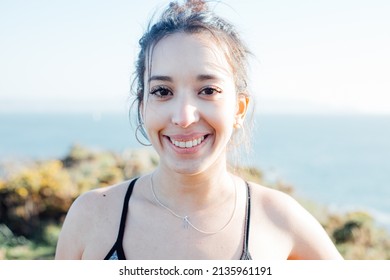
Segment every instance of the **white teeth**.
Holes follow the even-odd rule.
[[[203,135],[202,137],[195,139],[187,141],[179,141],[171,139],[172,144],[173,144],[178,147],[183,148],[189,148],[194,147],[200,144],[205,138]]]

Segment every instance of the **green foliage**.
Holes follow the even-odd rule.
[[[76,193],[73,187],[73,184],[68,173],[63,167],[62,162],[58,160],[52,160],[45,162],[37,162],[35,165],[24,168],[18,173],[14,174],[6,181],[2,185],[0,192],[0,210],[0,223],[5,223],[15,233],[30,238],[41,233],[41,222],[47,220],[56,220],[65,214]]]
[[[55,251],[55,248],[59,233],[60,229],[60,226],[50,225],[44,227],[44,235],[38,240],[31,239],[30,240],[22,236],[18,236],[14,235],[10,229],[4,224],[0,224],[0,259],[24,260],[45,259],[53,259]]]
[[[2,244],[4,246],[14,246],[23,245],[27,244],[28,240],[22,236],[16,237],[13,233],[5,224],[0,224],[0,244]]]
[[[372,260],[379,259],[386,260],[390,260],[390,238],[389,233],[375,225],[375,222],[369,214],[364,212],[351,212],[344,215],[329,215],[326,229],[331,237],[332,237],[338,249],[343,255],[345,259]]]

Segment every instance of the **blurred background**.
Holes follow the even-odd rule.
[[[390,252],[390,91],[390,2],[383,0],[361,1],[344,0],[312,1],[305,0],[241,1],[226,0],[213,2],[211,6],[220,14],[234,23],[254,55],[251,64],[251,92],[254,102],[252,152],[242,156],[242,167],[245,175],[268,186],[286,191],[295,197],[320,220],[346,259],[390,259]],[[131,102],[130,86],[139,39],[152,15],[170,1],[98,1],[0,0],[0,259],[23,259],[52,258],[59,230],[70,203],[81,193],[89,189],[112,184],[150,170],[159,162],[156,154],[136,143],[129,117],[129,109]]]

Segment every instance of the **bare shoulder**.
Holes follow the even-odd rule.
[[[289,195],[281,191],[270,188],[253,182],[249,182],[251,189],[251,196],[255,204],[260,207],[269,215],[277,217],[279,219],[283,219],[284,223],[288,223],[290,219],[290,216],[294,214],[291,210],[296,209],[301,207],[296,200]],[[288,226],[288,224],[285,225]]]
[[[89,213],[105,212],[107,204],[111,201],[115,201],[119,198],[123,198],[124,194],[127,190],[128,182],[123,182],[116,185],[91,190],[81,195],[75,200],[70,209],[68,213],[83,211],[81,212],[86,213],[91,212]]]
[[[69,210],[64,221],[57,245],[56,254],[56,259],[81,259],[86,245],[91,238],[94,231],[99,225],[109,225],[117,220],[118,212],[120,213],[124,196],[129,182],[124,182],[119,184],[108,187],[100,188],[89,191],[81,195],[74,201]],[[100,231],[105,231],[102,227]]]
[[[113,206],[113,202],[118,202],[118,200],[123,198],[128,186],[128,182],[124,182],[119,184],[107,187],[100,188],[91,190],[79,196],[74,202],[70,208],[66,219],[72,219],[73,222],[90,223],[105,216],[104,213],[109,213],[112,206]]]
[[[294,259],[341,259],[341,256],[326,232],[320,223],[301,205],[291,196],[283,192],[262,186],[255,183],[250,183],[255,211],[261,211],[270,222],[283,231],[291,238],[293,244],[289,258]]]

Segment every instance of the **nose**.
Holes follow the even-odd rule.
[[[196,105],[187,98],[180,98],[179,100],[178,98],[173,109],[172,118],[172,123],[179,126],[183,128],[187,128],[188,127],[192,124],[198,122],[200,117],[198,109]]]

